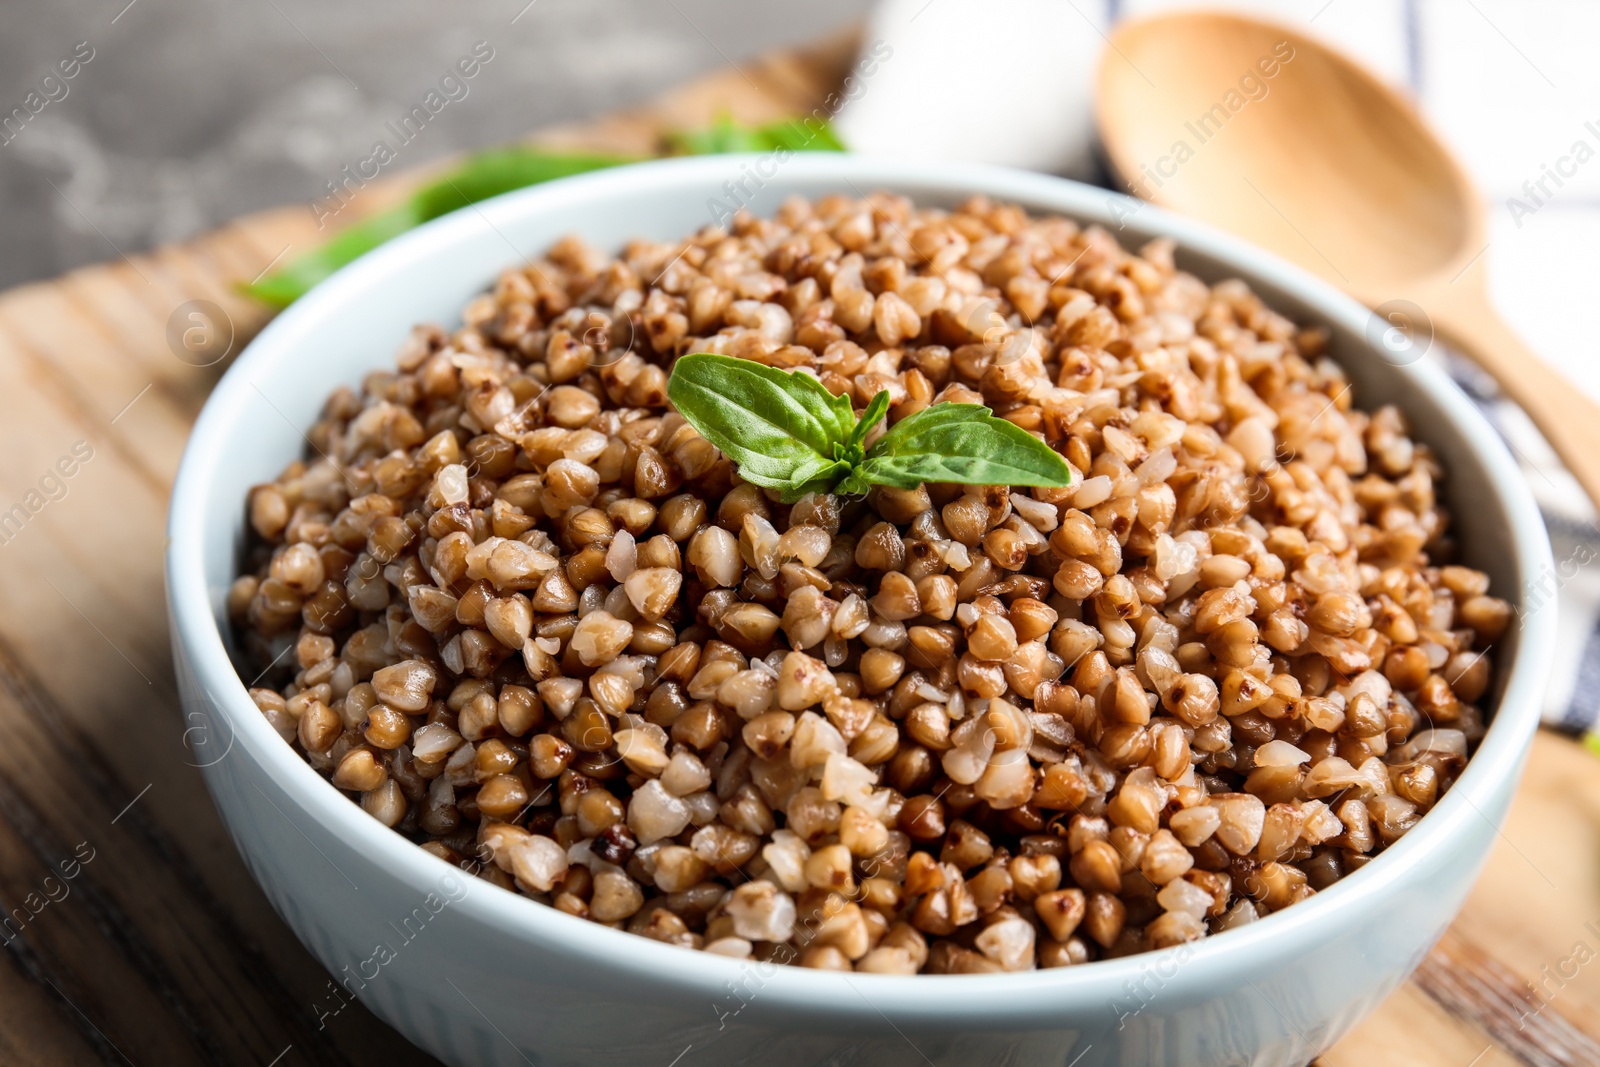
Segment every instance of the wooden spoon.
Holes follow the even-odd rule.
[[[1407,101],[1353,61],[1293,29],[1233,14],[1190,11],[1128,23],[1115,31],[1098,72],[1097,118],[1110,161],[1136,194],[1236,233],[1324,277],[1376,309],[1373,340],[1386,347],[1393,362],[1411,362],[1425,352],[1434,331],[1478,362],[1530,416],[1592,499],[1600,506],[1600,407],[1536,356],[1495,313],[1488,297],[1484,252],[1488,243],[1481,199],[1464,171]]]

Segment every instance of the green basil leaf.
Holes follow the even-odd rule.
[[[788,489],[807,484],[840,466],[834,446],[847,440],[854,425],[854,413],[847,398],[833,396],[813,376],[785,372],[747,360],[718,354],[694,353],[678,358],[668,382],[668,397],[689,423],[739,467],[740,474],[748,481],[767,488]]]
[[[425,221],[409,203],[369,217],[340,231],[325,244],[290,259],[284,266],[254,282],[239,285],[240,291],[276,309],[285,308],[315,285],[342,267],[389,240]]]
[[[447,175],[417,190],[405,203],[340,230],[328,242],[290,259],[283,267],[254,282],[240,287],[243,292],[275,308],[284,308],[334,272],[392,238],[427,221],[495,195],[551,180],[633,161],[623,157],[552,152],[530,147],[513,147],[478,153]]]
[[[890,404],[890,395],[888,390],[882,390],[872,398],[849,438],[849,445],[860,447],[870,430],[886,417]]]
[[[810,116],[779,120],[757,128],[756,135],[766,150],[785,148],[795,151],[823,151],[844,152],[846,148],[831,126]]]
[[[477,153],[457,169],[413,194],[412,201],[424,222],[475,203],[519,188],[636,161],[627,157],[556,152],[525,146],[514,146]]]
[[[404,204],[343,229],[324,244],[289,260],[285,266],[255,282],[238,285],[240,291],[276,309],[284,308],[335,271],[396,236],[424,222],[501,193],[589,171],[636,161],[628,157],[553,151],[527,146],[510,146],[474,154],[447,175],[417,190]],[[809,116],[752,127],[739,126],[725,112],[707,130],[679,132],[666,138],[671,151],[687,154],[775,151],[845,151],[831,127]]]
[[[874,445],[849,481],[859,481],[911,489],[924,482],[1064,487],[1070,484],[1071,472],[1064,459],[1045,443],[1014,424],[996,417],[980,404],[939,404],[900,421]]]
[[[865,496],[873,485],[865,479],[859,466],[850,471],[846,478],[831,491],[841,496]],[[921,481],[904,488],[915,488]]]
[[[833,461],[814,475],[808,476],[802,473],[793,480],[790,485],[781,489],[781,501],[790,505],[809,493],[819,493],[835,491],[835,485],[842,477],[853,472],[850,463],[843,461]]]
[[[678,153],[694,155],[760,151],[764,147],[757,138],[754,129],[741,126],[735,122],[730,114],[723,112],[714,119],[712,125],[702,130],[679,131],[667,136],[668,149]]]
[[[829,125],[808,116],[801,119],[781,120],[758,127],[741,126],[725,111],[718,116],[710,127],[696,131],[681,131],[667,137],[668,147],[675,152],[691,155],[771,151],[782,148],[794,151],[845,151],[844,147]]]

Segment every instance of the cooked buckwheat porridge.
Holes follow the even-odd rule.
[[[1450,523],[1435,494],[1443,470],[1393,407],[1360,411],[1321,331],[1275,314],[1237,280],[1210,286],[1177,269],[1169,241],[1126,252],[1108,232],[977,198],[950,212],[882,196],[802,201],[673,243],[633,242],[614,259],[569,237],[468,305],[458,330],[419,326],[387,369],[329,397],[307,457],[249,493],[251,548],[229,599],[250,676],[276,663],[250,695],[282,739],[374,818],[446,861],[558,910],[674,945],[824,969],[901,974],[1009,971],[1071,965],[1189,942],[1257,920],[1349,876],[1409,830],[1449,788],[1484,729],[1491,647],[1512,615],[1481,573],[1452,563]],[[979,402],[1055,447],[1074,469],[1068,489],[930,485],[851,498],[814,494],[789,505],[751,484],[666,401],[673,359],[689,352],[719,352],[810,373],[860,408],[888,389],[891,424],[940,401]]]

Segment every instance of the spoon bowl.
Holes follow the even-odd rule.
[[[1299,33],[1247,17],[1190,13],[1133,23],[1119,33],[1101,71],[1099,118],[1113,163],[1141,195],[1224,226],[1366,296],[1378,296],[1400,281],[1459,269],[1480,247],[1472,243],[1482,230],[1477,196],[1465,174],[1411,107],[1369,73]]]
[[[1435,330],[1483,366],[1531,417],[1593,500],[1600,501],[1600,407],[1542,362],[1495,313],[1488,299],[1483,201],[1465,171],[1408,101],[1357,63],[1295,29],[1233,13],[1181,12],[1127,23],[1112,36],[1098,73],[1097,118],[1109,161],[1135,194],[1231,231],[1320,275],[1376,309],[1371,334],[1397,363],[1412,362],[1427,351]]]

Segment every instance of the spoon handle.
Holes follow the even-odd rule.
[[[1536,355],[1493,309],[1481,288],[1471,298],[1450,300],[1441,308],[1436,327],[1446,340],[1485,369],[1512,400],[1522,407],[1594,503],[1600,509],[1600,406],[1577,386]]]

